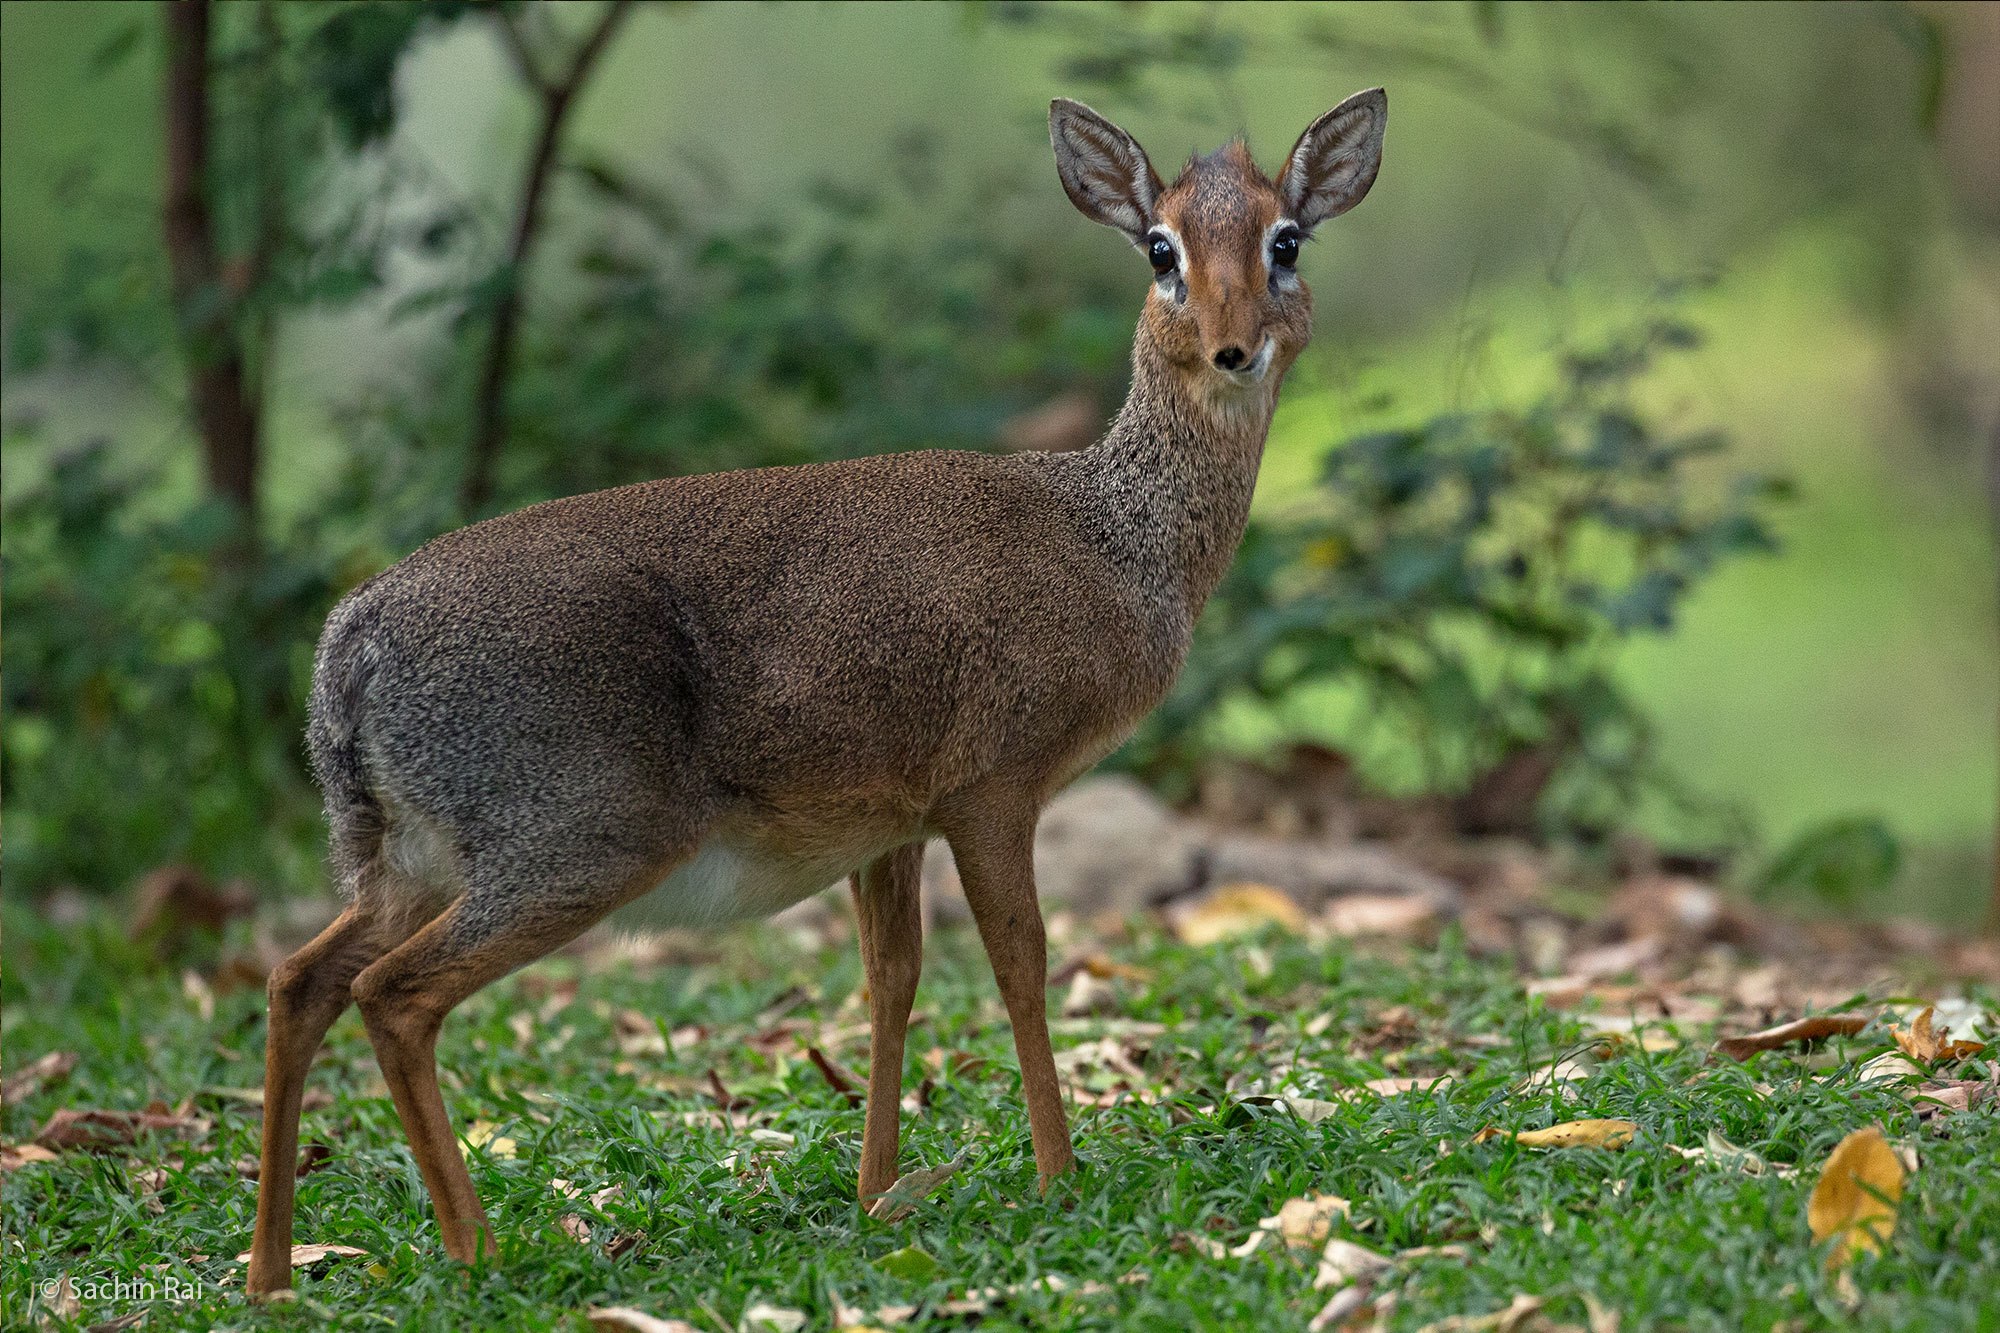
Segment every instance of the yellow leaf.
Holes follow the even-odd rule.
[[[1860,1252],[1879,1252],[1890,1238],[1906,1175],[1904,1165],[1877,1127],[1871,1126],[1847,1135],[1828,1157],[1808,1204],[1808,1223],[1815,1243],[1838,1237],[1826,1260],[1829,1271],[1839,1269]]]
[[[1103,954],[1092,954],[1083,960],[1082,969],[1098,980],[1123,980],[1144,984],[1153,980],[1154,974],[1150,969],[1114,960]]]
[[[1241,882],[1221,887],[1174,919],[1173,928],[1180,941],[1201,947],[1256,932],[1274,924],[1293,936],[1303,932],[1306,925],[1304,914],[1290,896],[1273,886]]]
[[[1257,1229],[1246,1241],[1230,1252],[1236,1257],[1246,1257],[1257,1250],[1267,1238],[1276,1237],[1289,1246],[1307,1247],[1320,1245],[1327,1240],[1333,1218],[1346,1216],[1351,1206],[1347,1199],[1330,1194],[1288,1199],[1273,1216],[1260,1219]]]
[[[1983,1043],[1949,1039],[1949,1029],[1934,1027],[1934,1006],[1927,1006],[1917,1017],[1908,1031],[1891,1025],[1890,1032],[1902,1052],[1913,1059],[1927,1063],[1964,1059],[1977,1054],[1985,1048]]]
[[[464,1138],[467,1145],[476,1148],[482,1147],[493,1156],[503,1158],[513,1158],[517,1156],[517,1144],[513,1138],[497,1134],[497,1125],[489,1121],[476,1121],[468,1126]]]
[[[1629,1144],[1639,1127],[1634,1121],[1616,1119],[1586,1119],[1555,1125],[1545,1129],[1522,1131],[1514,1135],[1515,1141],[1527,1147],[1562,1148],[1574,1147],[1623,1148]]]

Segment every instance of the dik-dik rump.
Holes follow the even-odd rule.
[[[664,479],[541,504],[444,535],[356,589],[330,615],[317,654],[307,740],[330,820],[331,864],[346,910],[271,977],[260,1195],[248,1288],[257,1295],[288,1289],[300,1101],[308,1069],[330,1024],[356,1002],[454,1259],[472,1262],[494,1244],[440,1093],[433,1052],[444,1016],[475,991],[639,899],[653,922],[698,927],[772,913],[850,875],[873,1023],[858,1191],[865,1200],[894,1183],[906,1028],[922,961],[917,878],[925,840],[947,840],[1012,1023],[1038,1171],[1044,1181],[1074,1164],[1045,1017],[1046,950],[1031,861],[1036,817],[1050,796],[1117,746],[1174,682],[1198,615],[1239,544],[1279,386],[1311,333],[1311,296],[1296,267],[1304,241],[1367,194],[1379,169],[1387,100],[1370,89],[1315,120],[1269,179],[1239,140],[1189,162],[1169,186],[1129,134],[1073,100],[1052,103],[1049,128],[1062,187],[1084,216],[1120,230],[1151,264],[1125,404],[1101,441],[1073,454],[914,452],[808,466]]]

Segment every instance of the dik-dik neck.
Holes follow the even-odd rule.
[[[1163,357],[1143,322],[1134,346],[1132,387],[1107,436],[1077,456],[1087,475],[1092,498],[1113,551],[1153,603],[1192,622],[1228,568],[1242,537],[1278,389],[1276,373],[1254,388],[1200,397]]]

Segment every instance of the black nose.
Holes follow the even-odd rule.
[[[1232,371],[1238,369],[1247,362],[1247,355],[1241,348],[1234,346],[1227,346],[1216,352],[1213,359],[1216,366],[1222,369]]]

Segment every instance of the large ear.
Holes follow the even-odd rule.
[[[1366,196],[1376,178],[1380,164],[1387,113],[1386,94],[1379,87],[1354,94],[1310,125],[1293,148],[1276,185],[1293,221],[1304,232],[1352,208]]]
[[[1050,106],[1050,135],[1060,179],[1071,201],[1087,218],[1123,231],[1138,245],[1154,222],[1154,206],[1163,188],[1141,147],[1131,135],[1080,102],[1058,98]]]

